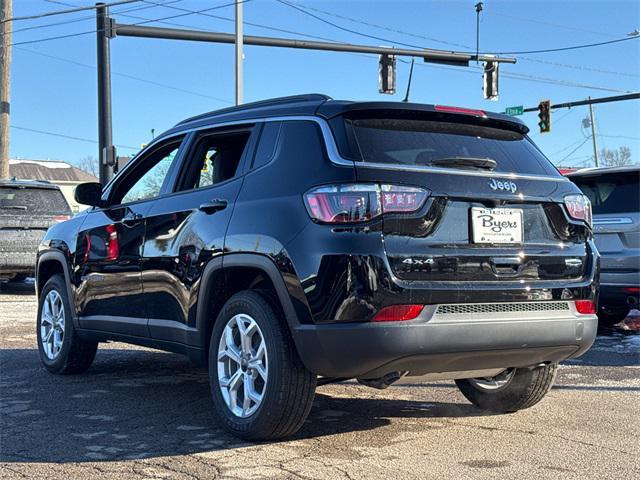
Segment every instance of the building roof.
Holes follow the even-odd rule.
[[[39,180],[44,180],[52,182],[72,182],[76,183],[87,182],[95,182],[99,180],[96,177],[65,162],[61,161],[18,159],[11,159],[9,163],[10,177],[14,177],[18,179]]]

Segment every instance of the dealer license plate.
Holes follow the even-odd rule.
[[[523,240],[523,212],[521,209],[499,208],[492,209],[477,207],[472,207],[471,212],[472,230],[474,243],[498,244],[521,244]]]

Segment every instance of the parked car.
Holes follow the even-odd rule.
[[[0,281],[20,281],[34,274],[35,270],[37,249],[48,228],[52,225],[69,219],[71,215],[71,210],[58,186],[43,181],[21,180],[0,180]]]
[[[159,137],[127,164],[105,188],[89,183],[76,187],[77,200],[94,208],[50,229],[40,247],[37,281],[40,302],[37,321],[40,357],[45,367],[55,373],[82,372],[91,366],[99,342],[117,340],[182,353],[208,367],[213,403],[222,424],[241,438],[277,439],[297,432],[308,415],[317,385],[354,378],[366,385],[383,389],[406,376],[455,380],[464,395],[479,408],[508,413],[534,405],[551,389],[558,361],[579,356],[591,346],[596,334],[597,252],[592,242],[590,204],[575,185],[561,175],[526,136],[527,126],[512,117],[463,108],[403,103],[337,101],[315,94],[258,102],[189,118]]]
[[[630,166],[585,169],[569,174],[569,178],[577,185],[590,200],[592,205],[595,242],[601,256],[599,307],[598,314],[601,323],[609,325],[619,323],[627,317],[631,309],[638,308],[640,295],[640,165]]]

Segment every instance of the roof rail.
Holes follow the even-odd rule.
[[[310,94],[305,94],[281,97],[257,101],[234,106],[212,111],[188,118],[176,124],[176,126],[185,124],[202,119],[217,115],[256,108],[269,106],[273,106],[297,102],[322,102],[333,99],[325,94],[312,93]]]

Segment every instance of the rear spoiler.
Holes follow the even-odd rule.
[[[505,129],[525,134],[529,133],[529,128],[520,120],[507,115],[468,108],[398,102],[366,102],[326,101],[318,107],[316,114],[325,118],[330,119],[341,115],[350,118],[370,116],[413,117],[417,118],[470,124]]]

